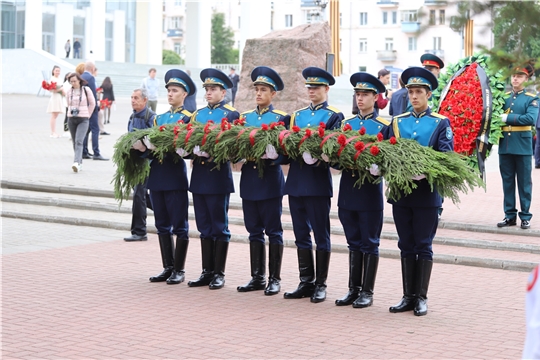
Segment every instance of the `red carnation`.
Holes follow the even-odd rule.
[[[341,146],[345,146],[347,141],[347,137],[345,135],[341,134],[338,137],[337,141]]]
[[[383,139],[383,134],[379,132],[377,135],[377,139],[380,143]]]
[[[365,142],[359,141],[355,143],[355,148],[356,150],[361,152],[362,151],[365,149],[365,144],[363,143]]]
[[[178,120],[177,123],[182,124],[184,124],[184,121],[182,120]]]
[[[397,140],[395,136],[392,136],[389,141],[391,143],[389,144],[395,145],[397,142]]]
[[[343,128],[343,131],[348,131],[352,130],[352,126],[350,124],[346,124]]]
[[[325,136],[325,129],[321,127],[319,127],[318,132],[319,137],[322,138]]]
[[[297,133],[300,132],[301,128],[300,130],[300,127],[299,127],[295,125],[295,126],[292,127],[293,132]]]
[[[325,129],[326,129],[326,124],[324,122],[320,122],[319,127]]]
[[[305,130],[305,136],[310,137],[311,137],[312,133],[311,128],[310,130],[309,128]]]
[[[380,150],[377,146],[372,146],[370,150],[371,154],[375,156],[377,156],[379,154]]]
[[[159,128],[160,133],[161,132],[165,130],[164,129],[167,127],[165,125],[161,125]]]
[[[360,131],[359,129],[359,133],[360,135],[364,135],[366,134],[366,130],[365,127],[361,127]]]
[[[178,134],[180,131],[180,127],[178,126],[174,126],[173,130],[174,134],[174,135],[178,135]]]
[[[262,130],[267,131],[269,128],[270,127],[266,124],[262,124],[261,127]]]
[[[277,121],[277,126],[285,126],[285,123],[283,121],[279,121],[278,123]]]

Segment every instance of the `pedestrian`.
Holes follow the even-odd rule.
[[[58,115],[62,112],[64,107],[63,105],[62,92],[63,94],[62,85],[60,81],[60,74],[61,70],[59,66],[55,65],[52,70],[51,74],[51,78],[49,79],[49,83],[55,83],[56,85],[55,89],[51,90],[50,89],[51,95],[46,112],[51,114],[50,121],[50,131],[51,129],[50,137],[55,138],[59,137],[56,131],[56,122]]]
[[[147,178],[144,182],[134,187],[133,194],[132,211],[131,232],[131,236],[124,238],[124,240],[129,242],[134,241],[143,241],[147,240],[147,229],[146,225],[147,213],[147,204],[149,200],[147,197]],[[131,96],[131,103],[133,111],[128,122],[128,131],[132,132],[138,129],[144,129],[153,127],[153,120],[156,114],[147,106],[147,95],[146,90],[139,88],[134,90]]]
[[[217,169],[209,154],[201,150],[199,146],[195,146],[193,152],[195,156],[191,175],[190,188],[193,198],[193,204],[197,228],[200,233],[202,258],[202,272],[199,278],[188,283],[189,287],[209,286],[209,289],[221,289],[225,283],[225,270],[228,247],[231,235],[228,226],[228,211],[230,194],[234,192],[234,186],[231,168],[229,162],[221,164],[219,169]],[[230,123],[239,118],[239,113],[231,106],[224,103],[225,91],[233,86],[228,76],[220,70],[208,68],[202,70],[200,75],[205,91],[207,106],[196,111],[193,115],[191,121],[195,123],[205,124],[211,120],[218,124],[225,117]]]
[[[251,279],[246,285],[237,287],[238,292],[245,292],[257,290],[265,290],[264,295],[274,295],[280,292],[281,268],[283,249],[283,232],[281,220],[282,210],[282,203],[285,182],[283,173],[280,165],[283,161],[283,156],[278,154],[274,146],[269,143],[263,156],[265,160],[263,176],[259,176],[259,170],[256,161],[246,161],[241,168],[240,191],[245,227],[249,233],[250,249]],[[278,92],[284,89],[283,81],[276,71],[268,67],[260,66],[253,69],[251,73],[257,105],[255,109],[241,114],[245,121],[247,126],[255,126],[259,127],[263,124],[269,125],[273,123],[282,122],[288,128],[290,121],[290,116],[285,112],[275,109],[272,104],[272,100]],[[268,237],[269,243],[269,269],[268,286],[266,286],[266,261],[265,232]]]
[[[377,112],[385,108],[392,97],[392,89],[386,89],[386,87],[390,82],[390,71],[386,69],[381,69],[378,73],[378,80],[382,82],[385,87],[385,92],[378,95],[377,100],[375,104],[375,108]],[[359,110],[357,104],[356,95],[353,95],[353,108],[352,113],[356,115]]]
[[[196,101],[197,94],[197,89],[195,88],[193,95],[191,95],[187,96],[184,102],[184,108],[190,112],[194,113],[197,109],[197,99]],[[186,70],[186,72],[191,78],[191,74],[190,70]]]
[[[113,89],[113,85],[109,76],[107,76],[103,81],[100,87],[103,91],[102,96],[102,101],[106,100],[107,105],[103,107],[104,119],[104,124],[109,124],[110,120],[111,108],[115,101],[114,91]],[[101,134],[104,135],[106,134]]]
[[[77,73],[71,73],[68,78],[71,88],[66,94],[66,98],[68,106],[68,125],[74,149],[74,162],[71,169],[76,173],[82,171],[83,149],[83,140],[86,135],[89,124],[89,119],[92,113],[96,111],[96,102],[92,91],[86,86],[87,82]]]
[[[351,305],[355,308],[363,308],[373,305],[373,293],[379,260],[379,252],[380,236],[383,224],[383,190],[382,181],[373,184],[368,180],[363,181],[360,188],[355,184],[359,178],[359,171],[350,169],[342,169],[338,200],[338,215],[344,231],[349,250],[349,291],[344,297],[335,301],[336,306],[344,306]],[[375,106],[378,96],[386,91],[384,84],[374,76],[365,72],[357,72],[350,77],[350,81],[354,88],[359,112],[356,116],[343,120],[342,127],[349,125],[351,129],[357,131],[363,128],[368,135],[376,135],[381,133],[387,138],[390,121],[378,116]],[[378,177],[380,173],[377,165],[373,164],[370,168],[371,175]]]
[[[103,100],[103,89],[100,87],[96,87],[96,97],[98,104],[99,109],[98,114],[98,120],[99,134],[102,135],[109,135],[111,134],[105,131],[104,122],[104,111],[106,107],[105,102],[101,101]],[[98,69],[99,68],[95,67],[94,68],[93,74],[94,78],[97,78],[98,73]],[[101,140],[101,135],[100,138]]]
[[[158,98],[159,81],[156,77],[156,72],[157,72],[155,68],[150,68],[148,77],[144,78],[141,84],[141,88],[145,89],[148,94],[148,106],[155,112],[156,110]]]
[[[231,102],[233,107],[234,106],[236,94],[238,90],[238,84],[240,80],[238,73],[237,75],[234,67],[231,67],[229,77],[233,85],[231,89],[231,93],[232,97]]]
[[[110,159],[104,157],[100,154],[99,145],[99,137],[100,131],[99,127],[98,118],[99,107],[96,103],[96,111],[92,112],[89,121],[89,130],[92,134],[92,142],[93,154],[91,155],[88,150],[88,133],[86,136],[83,143],[83,158],[88,159],[93,158],[93,160],[99,160],[106,161]],[[95,70],[95,66],[93,62],[89,61],[85,63],[85,70],[81,77],[83,79],[87,82],[89,87],[93,94],[95,99],[97,99],[96,87],[95,78],[93,74]]]
[[[331,249],[330,236],[330,220],[329,215],[333,190],[330,169],[327,163],[316,159],[308,152],[303,152],[303,160],[292,161],[286,181],[285,193],[289,195],[289,202],[298,260],[300,282],[297,288],[291,292],[284,293],[284,299],[297,299],[310,296],[310,301],[314,303],[323,302],[326,298],[326,281],[328,273]],[[318,126],[321,122],[325,124],[327,129],[335,129],[340,127],[344,116],[338,109],[328,105],[326,100],[330,86],[335,83],[334,76],[322,69],[314,67],[307,67],[302,72],[310,101],[309,106],[296,111],[291,115],[291,127],[305,128]],[[315,267],[313,256],[311,234],[312,229],[317,247]]]
[[[540,110],[536,121],[536,129],[534,154],[535,162],[535,169],[540,169],[540,141],[538,138],[540,135]],[[537,97],[540,98],[540,86],[538,86],[537,89]]]
[[[444,62],[437,56],[433,54],[427,53],[421,56],[420,60],[424,68],[431,72],[438,78],[440,74],[441,69],[445,68],[444,67]]]
[[[531,157],[532,127],[536,124],[539,114],[539,98],[534,94],[525,91],[524,85],[533,74],[534,70],[530,64],[523,67],[516,67],[511,77],[512,91],[507,93],[508,96],[503,107],[504,113],[501,118],[504,123],[502,128],[503,136],[499,141],[499,167],[503,183],[504,205],[505,218],[496,225],[500,227],[515,226],[518,215],[521,220],[521,229],[529,229],[532,216],[529,210],[532,198],[532,170]],[[521,211],[518,213],[516,205],[516,177]]]
[[[81,53],[80,55],[81,49],[81,44],[79,40],[79,39],[76,38],[74,43],[73,44],[73,49],[74,53],[73,57],[74,59],[76,58],[80,59],[81,57]]]
[[[540,359],[540,281],[540,265],[537,265],[530,274],[527,287],[526,302],[526,337],[523,352],[522,359]]]
[[[159,274],[150,278],[149,282],[165,282],[169,284],[178,284],[184,281],[185,277],[184,267],[189,243],[189,235],[188,210],[189,204],[187,191],[188,191],[187,169],[183,157],[187,155],[184,149],[178,149],[176,154],[167,154],[162,161],[151,161],[151,167],[147,185],[149,190],[154,212],[155,224],[157,230],[161,252],[163,267],[163,271]],[[170,69],[165,75],[165,80],[168,97],[168,101],[171,106],[170,110],[165,113],[155,117],[154,126],[160,126],[181,121],[188,123],[192,114],[182,107],[187,94],[192,94],[195,86],[189,76],[180,69]],[[138,150],[147,153],[147,149],[151,150],[156,149],[147,137],[142,141],[137,141],[133,147]],[[173,235],[176,235],[176,248],[174,244]]]
[[[396,116],[404,113],[406,110],[408,102],[408,94],[407,89],[400,76],[399,83],[401,88],[394,93],[390,101],[389,110],[389,116]]]
[[[390,312],[394,313],[414,310],[414,315],[418,316],[427,315],[427,294],[433,263],[432,243],[438,226],[438,209],[441,205],[442,200],[436,188],[432,187],[423,174],[419,174],[413,178],[416,186],[409,195],[402,194],[398,201],[388,200],[392,207],[394,221],[398,235],[398,246],[400,250],[403,288],[403,297],[398,304],[389,308]],[[412,67],[405,70],[402,74],[402,79],[408,91],[409,100],[413,107],[413,112],[408,112],[394,117],[390,128],[388,137],[405,138],[416,140],[419,144],[441,152],[453,151],[454,143],[450,121],[444,116],[431,111],[428,105],[428,100],[432,93],[438,86],[438,81],[434,74],[425,69],[418,67]]]
[[[69,58],[70,53],[71,49],[71,44],[69,39],[68,39],[64,47],[64,48],[66,52],[66,58]]]

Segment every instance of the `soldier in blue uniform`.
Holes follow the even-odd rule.
[[[265,159],[263,176],[259,177],[259,170],[256,162],[247,160],[242,166],[240,184],[240,196],[242,200],[245,228],[249,232],[250,248],[251,279],[246,285],[237,287],[238,292],[245,292],[265,289],[265,295],[274,295],[280,292],[280,276],[283,248],[283,233],[281,220],[282,210],[282,203],[285,182],[283,173],[280,165],[283,159],[283,155],[279,155],[273,145],[269,144],[263,157]],[[255,126],[259,127],[263,124],[268,124],[281,121],[288,127],[291,118],[285,112],[275,109],[272,104],[272,100],[279,91],[283,90],[284,84],[279,74],[269,67],[260,66],[253,69],[251,76],[255,90],[257,108],[240,114],[245,120],[247,126]],[[266,286],[265,271],[265,261],[266,257],[264,232],[269,238],[269,271],[268,286]]]
[[[358,171],[349,169],[343,169],[341,179],[338,200],[338,215],[343,227],[349,249],[349,291],[344,297],[335,301],[336,306],[352,305],[356,308],[363,308],[373,305],[373,292],[379,259],[379,245],[383,222],[383,193],[382,182],[376,184],[365,181],[359,189],[355,184],[358,179]],[[342,122],[342,129],[347,123],[355,130],[359,130],[363,127],[368,135],[376,135],[380,133],[387,135],[390,121],[378,116],[374,106],[379,94],[386,92],[384,84],[373,75],[363,72],[358,72],[351,76],[350,81],[354,88],[359,112],[356,116],[346,119]],[[381,175],[375,163],[370,169],[371,174],[375,176]]]
[[[437,56],[433,54],[427,53],[421,56],[420,60],[425,69],[429,70],[431,72],[438,78],[440,73],[440,69],[444,68],[444,62]]]
[[[516,219],[519,214],[522,229],[529,229],[532,215],[529,211],[532,197],[532,181],[531,177],[532,167],[531,159],[532,151],[531,145],[532,139],[532,128],[535,124],[539,110],[539,100],[537,96],[524,90],[524,84],[534,72],[532,66],[516,68],[511,80],[513,90],[507,93],[508,97],[503,108],[505,112],[502,117],[502,121],[506,124],[502,127],[503,137],[499,143],[499,166],[503,184],[505,218],[496,226],[503,227],[516,225]],[[516,177],[521,210],[517,212],[515,195]]]
[[[397,201],[388,201],[392,206],[394,220],[399,239],[398,244],[401,254],[402,279],[404,296],[398,304],[389,308],[390,313],[401,312],[413,310],[415,315],[420,316],[427,314],[427,294],[433,262],[432,242],[438,225],[438,209],[441,205],[441,197],[435,189],[431,189],[430,185],[423,174],[418,174],[414,179],[417,186],[410,195],[403,196]],[[427,70],[419,67],[412,67],[405,70],[402,74],[402,79],[408,89],[409,99],[414,111],[402,114],[393,118],[388,137],[415,139],[420,145],[432,147],[435,151],[453,151],[454,143],[452,130],[449,120],[445,117],[432,111],[427,104],[432,90],[437,88],[438,82],[435,76]]]
[[[199,279],[187,283],[189,287],[207,286],[211,289],[221,289],[225,283],[225,269],[228,247],[231,234],[228,228],[228,212],[230,193],[234,193],[234,185],[229,162],[222,164],[219,169],[206,152],[196,146],[193,151],[194,155],[190,186],[190,190],[193,196],[193,202],[197,228],[200,233],[202,260],[202,272]],[[226,104],[224,100],[227,89],[232,88],[232,84],[228,76],[219,70],[209,68],[202,70],[200,75],[205,91],[205,95],[208,105],[196,111],[190,119],[194,123],[206,124],[210,119],[219,125],[220,121],[225,117],[231,122],[239,118],[239,113],[232,107]]]
[[[188,188],[187,172],[184,160],[176,155],[167,154],[163,161],[153,159],[150,164],[150,172],[147,186],[150,192],[163,263],[163,271],[159,274],[150,278],[150,282],[161,282],[165,281],[169,284],[178,284],[184,281],[185,274],[184,267],[189,242],[188,231],[188,208],[189,204],[187,192]],[[154,118],[154,126],[159,126],[180,121],[189,122],[192,114],[183,108],[184,99],[195,91],[195,86],[189,76],[181,70],[171,69],[165,74],[165,81],[168,94],[168,101],[171,106],[169,111]],[[139,151],[143,151],[152,159],[151,151],[156,148],[146,137],[142,142],[138,140],[133,147]],[[174,246],[173,234],[176,234],[176,250]]]
[[[285,186],[285,193],[289,195],[289,203],[297,249],[300,283],[294,291],[285,293],[283,298],[290,299],[310,297],[312,302],[316,303],[324,301],[326,297],[326,282],[329,264],[331,247],[330,240],[330,222],[329,215],[333,190],[330,169],[327,163],[313,158],[310,153],[304,152],[302,161],[295,161],[291,163]],[[327,129],[339,128],[344,117],[342,113],[337,109],[328,105],[327,98],[329,87],[335,83],[334,77],[322,69],[314,67],[308,67],[302,72],[311,102],[309,106],[296,111],[291,115],[291,127],[296,126],[302,128],[319,126],[321,122],[326,124]],[[316,246],[316,271],[312,249],[311,230],[313,230]]]

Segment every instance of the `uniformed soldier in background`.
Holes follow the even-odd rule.
[[[265,289],[265,295],[274,295],[280,292],[280,276],[283,248],[283,232],[281,220],[285,180],[280,164],[283,159],[283,155],[279,155],[273,145],[269,144],[263,157],[265,160],[263,177],[259,176],[259,170],[256,162],[249,160],[243,164],[241,170],[240,187],[245,227],[249,233],[250,247],[251,279],[246,285],[237,287],[238,292],[245,292]],[[251,73],[257,106],[255,109],[242,113],[241,116],[245,119],[246,125],[259,127],[264,124],[283,122],[287,128],[290,122],[290,115],[273,107],[272,102],[277,92],[284,89],[284,84],[279,74],[269,67],[260,66],[253,69]],[[266,286],[265,271],[265,261],[266,257],[264,232],[269,238],[269,271],[268,286]]]
[[[163,161],[152,160],[150,166],[150,172],[147,186],[150,192],[164,269],[161,273],[150,278],[150,282],[161,282],[165,281],[169,284],[178,284],[184,281],[185,274],[184,268],[189,241],[188,232],[188,185],[186,165],[184,160],[176,155],[167,154]],[[170,110],[163,114],[156,116],[154,120],[154,126],[159,126],[180,121],[190,122],[191,113],[183,108],[184,99],[195,91],[195,86],[190,77],[180,69],[170,69],[165,76],[165,80],[168,96],[168,101],[171,106]],[[133,147],[141,151],[152,150],[156,148],[146,137],[142,143],[138,140]],[[176,234],[176,249],[174,250],[173,234]]]
[[[401,252],[401,259],[403,290],[404,295],[402,299],[397,305],[390,307],[389,311],[394,313],[414,310],[414,315],[421,316],[427,314],[427,294],[433,262],[432,242],[438,226],[438,209],[441,205],[441,197],[435,188],[433,190],[423,174],[418,174],[414,179],[418,188],[412,190],[411,194],[402,197],[396,201],[388,200],[392,205],[394,221],[399,238],[398,245]],[[389,137],[415,139],[420,145],[432,147],[435,151],[453,151],[454,143],[450,121],[442,115],[432,112],[428,105],[428,101],[432,91],[438,87],[438,82],[434,74],[425,69],[418,67],[412,67],[405,70],[402,74],[402,79],[408,89],[409,99],[413,107],[413,111],[394,117],[389,132]]]
[[[329,215],[333,190],[330,169],[327,163],[313,158],[310,153],[304,152],[302,161],[295,161],[291,163],[285,186],[285,191],[289,196],[289,204],[296,243],[300,278],[300,284],[294,291],[285,293],[283,298],[290,299],[310,297],[312,302],[316,303],[324,301],[326,297],[326,281],[328,273],[331,247],[330,238],[330,222]],[[296,111],[291,115],[291,127],[296,126],[302,128],[319,126],[321,122],[326,124],[326,129],[334,129],[339,128],[344,117],[342,113],[337,109],[328,105],[327,98],[329,87],[335,83],[334,77],[322,69],[314,67],[308,67],[302,71],[311,104],[307,107]],[[317,246],[316,255],[316,271],[314,262],[312,249],[311,230],[313,230],[315,241]]]
[[[437,56],[433,54],[426,53],[421,56],[420,60],[424,68],[430,71],[431,72],[438,78],[440,74],[441,69],[445,68],[444,67],[444,62]]]
[[[496,226],[503,227],[516,225],[517,215],[521,220],[521,229],[529,229],[532,215],[529,211],[532,197],[532,181],[531,177],[532,167],[531,157],[532,153],[532,128],[537,120],[539,109],[539,99],[535,94],[526,92],[523,85],[535,71],[530,64],[524,67],[516,68],[511,79],[512,91],[507,93],[508,97],[503,108],[506,112],[502,116],[502,120],[506,125],[502,127],[503,135],[499,142],[499,166],[503,184],[505,218]],[[517,212],[515,196],[516,177],[521,211]]]
[[[336,306],[344,306],[351,305],[356,308],[363,308],[373,305],[373,292],[379,259],[379,245],[383,222],[383,193],[382,182],[375,184],[365,180],[359,189],[355,184],[359,178],[358,170],[343,169],[340,184],[338,200],[338,215],[343,227],[349,249],[349,291],[344,297],[335,301]],[[386,92],[384,84],[373,75],[363,72],[357,72],[350,77],[350,81],[354,88],[359,112],[356,116],[343,120],[342,128],[348,124],[355,130],[365,129],[367,135],[376,135],[380,133],[387,136],[389,121],[379,116],[374,106],[379,94]],[[370,169],[372,176],[380,176],[379,168],[374,164]]]
[[[221,164],[219,169],[216,168],[217,164],[213,162],[209,155],[196,146],[193,151],[194,157],[189,190],[193,193],[193,201],[196,223],[201,239],[202,265],[202,273],[199,279],[187,283],[189,287],[207,286],[211,289],[221,289],[225,283],[225,268],[229,242],[231,234],[228,228],[228,213],[230,193],[234,193],[234,185],[229,162]],[[210,68],[202,70],[200,75],[206,94],[207,106],[196,111],[193,115],[191,121],[195,123],[205,124],[212,119],[218,126],[222,119],[226,118],[231,122],[239,118],[239,114],[233,107],[226,104],[224,100],[226,91],[232,87],[229,77],[220,70]]]

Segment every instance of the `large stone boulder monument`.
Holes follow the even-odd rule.
[[[303,69],[310,66],[319,67],[325,69],[326,65],[326,53],[331,52],[331,37],[329,23],[320,23],[303,25],[287,30],[276,31],[259,38],[247,40],[243,53],[239,87],[235,101],[235,107],[240,113],[256,108],[254,89],[250,75],[252,70],[257,66],[269,66],[279,73],[286,87],[274,97],[273,104],[275,108],[290,113],[298,109],[310,105],[302,74]]]

